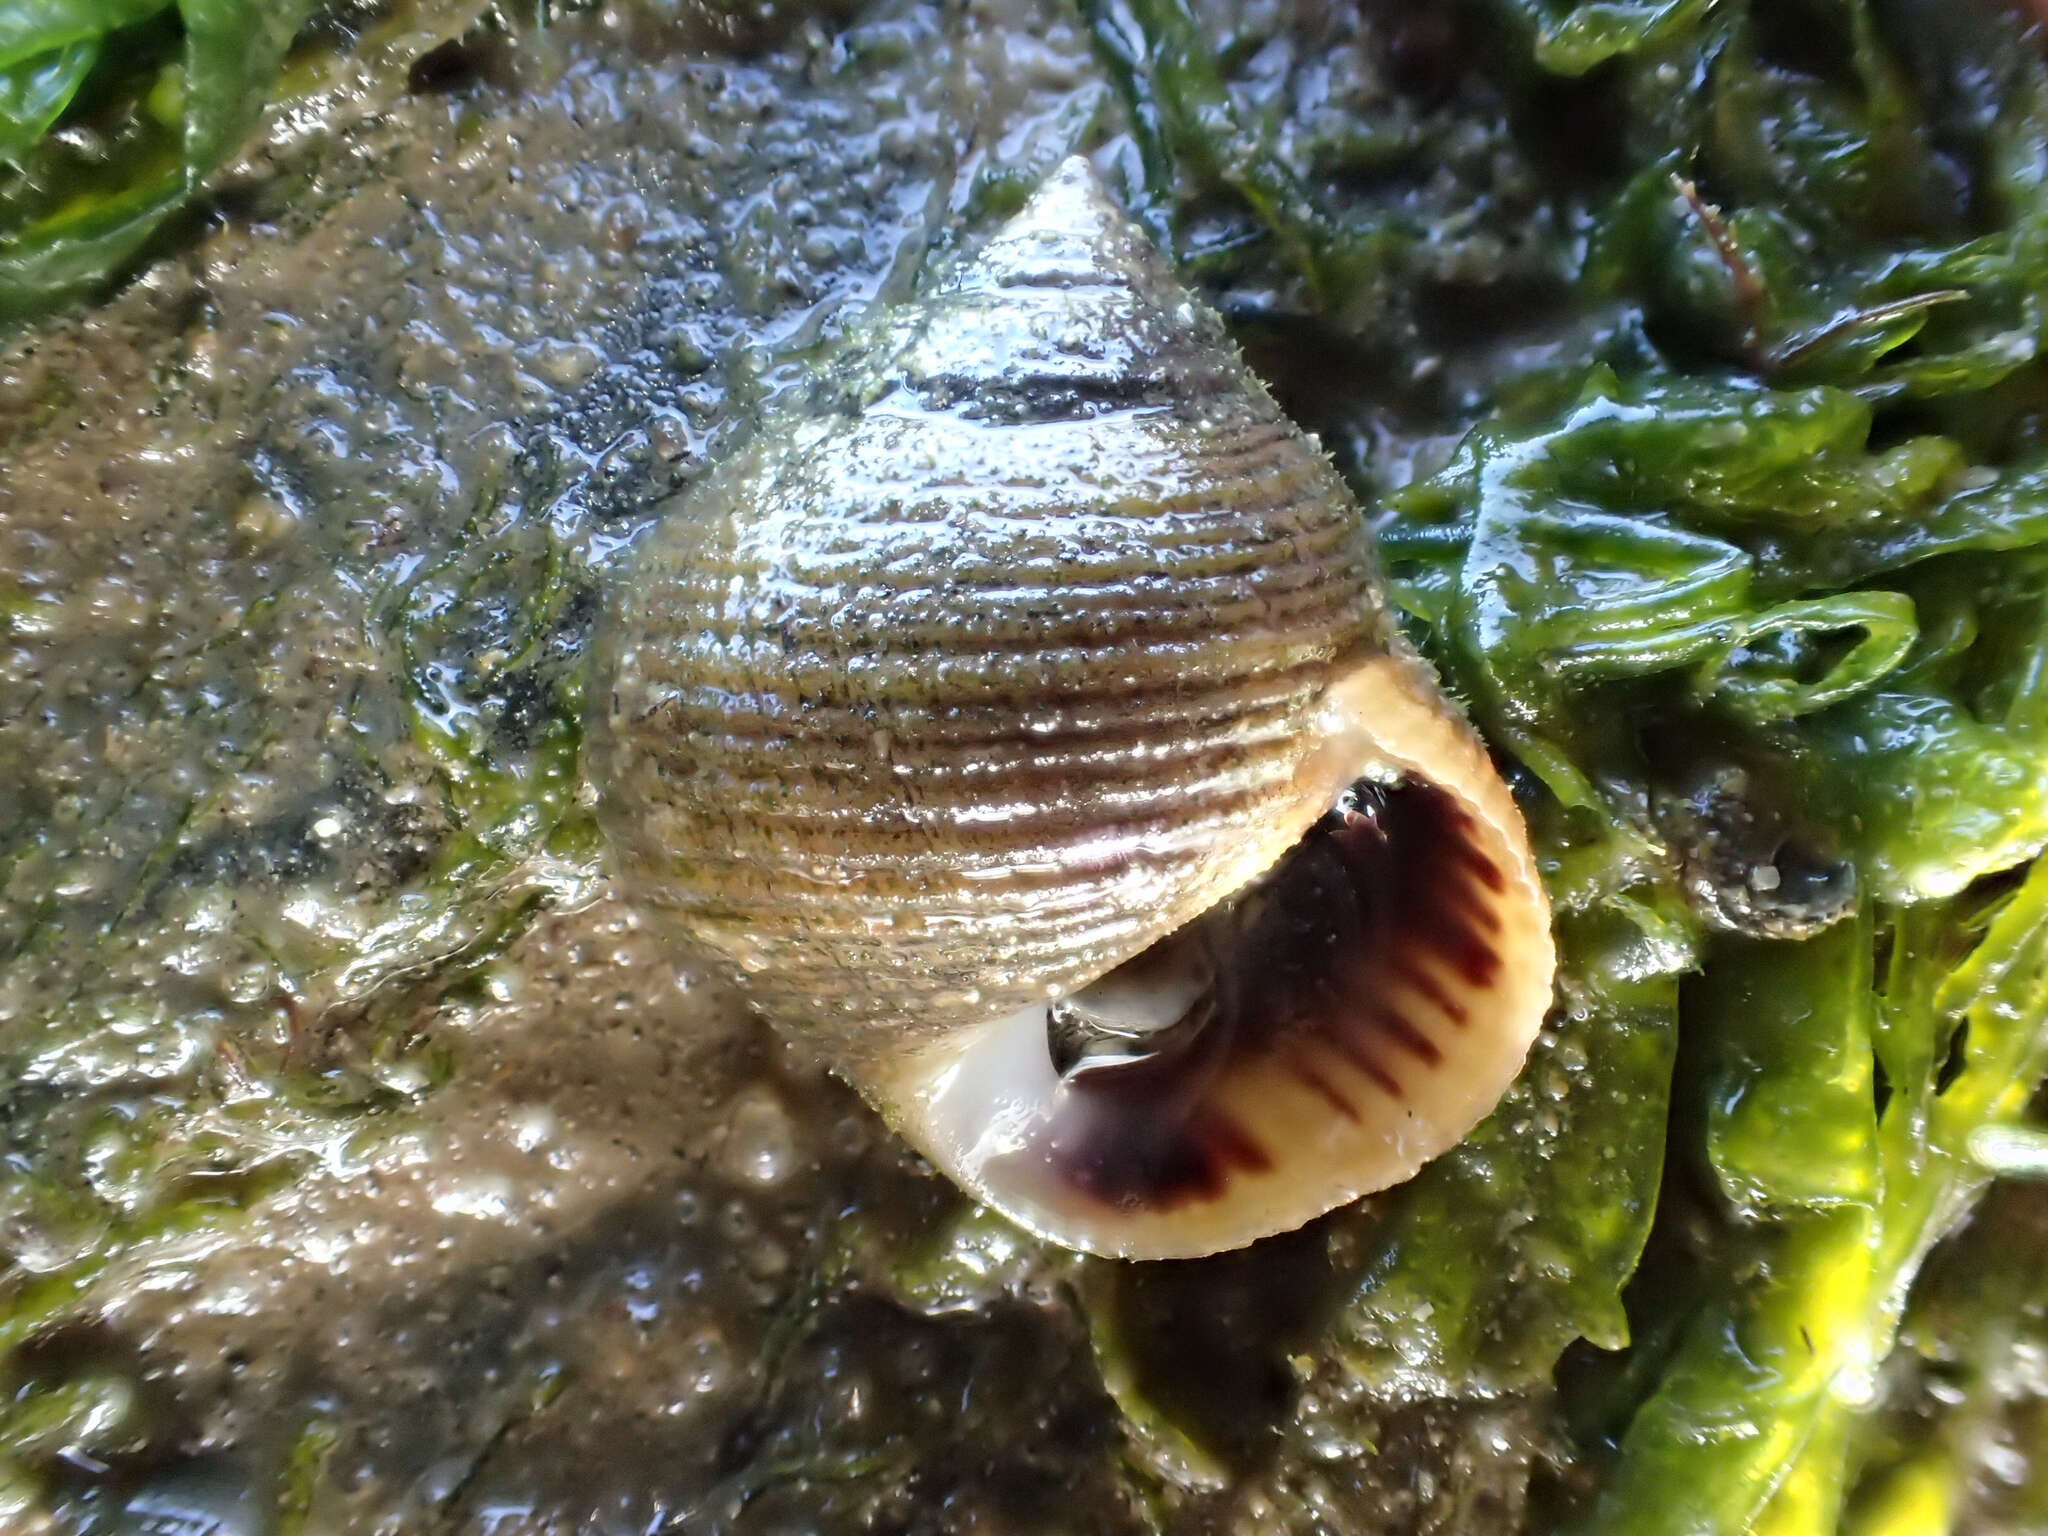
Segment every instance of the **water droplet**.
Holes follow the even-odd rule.
[[[684,1347],[682,1379],[688,1390],[699,1396],[706,1396],[719,1390],[729,1379],[732,1373],[731,1351],[722,1333],[714,1327],[707,1326],[694,1334]]]
[[[727,1174],[744,1183],[768,1188],[781,1182],[793,1171],[799,1157],[795,1128],[786,1110],[772,1091],[756,1088],[741,1094],[730,1115],[722,1159]]]

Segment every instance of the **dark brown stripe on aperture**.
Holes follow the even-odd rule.
[[[1200,1127],[1199,1137],[1211,1162],[1220,1162],[1226,1169],[1237,1168],[1253,1173],[1271,1171],[1271,1159],[1261,1144],[1238,1124],[1233,1117],[1210,1105]]]
[[[1432,1067],[1440,1065],[1443,1059],[1441,1049],[1434,1040],[1405,1015],[1393,1007],[1382,1005],[1369,1008],[1366,1014],[1374,1028]]]
[[[1218,1071],[1228,1069],[1228,1038],[1191,1038],[1146,1058],[1076,1071],[1062,1086],[1043,1154],[1065,1182],[1105,1205],[1122,1210],[1171,1210],[1190,1203],[1220,1198],[1234,1175],[1264,1173],[1273,1166],[1267,1150],[1214,1096]]]
[[[1378,1056],[1356,1037],[1351,1028],[1341,1025],[1331,1029],[1326,1038],[1326,1043],[1390,1097],[1398,1100],[1405,1099],[1405,1090],[1399,1080],[1394,1077]]]
[[[1492,893],[1499,894],[1506,889],[1505,875],[1494,862],[1468,840],[1461,838],[1452,842],[1448,849],[1451,859],[1468,872]]]
[[[1041,1155],[1068,1185],[1116,1208],[1162,1211],[1221,1198],[1234,1178],[1269,1171],[1274,1159],[1243,1097],[1230,1090],[1250,1073],[1276,1071],[1298,1083],[1331,1113],[1355,1123],[1364,1117],[1363,1083],[1396,1102],[1409,1097],[1400,1072],[1446,1069],[1445,1031],[1469,1021],[1465,988],[1481,992],[1497,980],[1503,960],[1495,944],[1500,924],[1486,890],[1505,887],[1501,871],[1477,843],[1484,830],[1448,793],[1425,782],[1357,783],[1266,877],[1177,936],[1179,953],[1202,955],[1213,976],[1181,1024],[1158,1035],[1151,1054],[1080,1065],[1063,1083]],[[1275,1113],[1300,1116],[1301,1100]]]
[[[1500,958],[1495,942],[1502,926],[1496,901],[1476,891],[1454,871],[1435,895],[1427,926],[1426,943],[1415,947],[1437,956],[1448,970],[1473,988],[1486,988],[1498,977]]]
[[[1289,1050],[1286,1065],[1289,1073],[1318,1095],[1337,1113],[1350,1122],[1357,1124],[1360,1118],[1358,1109],[1317,1064],[1306,1044],[1297,1042]]]
[[[1393,957],[1389,963],[1389,974],[1413,991],[1443,1014],[1451,1023],[1461,1024],[1467,1022],[1467,1013],[1463,1004],[1449,994],[1440,981],[1411,956],[1406,954]]]
[[[1446,899],[1452,904],[1450,909],[1465,922],[1489,935],[1497,935],[1502,929],[1502,919],[1496,903],[1484,895],[1476,895],[1468,889],[1455,887],[1447,892]]]
[[[1437,951],[1457,974],[1471,987],[1481,988],[1490,986],[1498,976],[1500,964],[1499,954],[1488,939],[1478,933],[1464,914],[1452,911],[1446,913],[1438,932]]]

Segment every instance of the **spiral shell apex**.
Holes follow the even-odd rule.
[[[1476,738],[1392,632],[1360,513],[1319,449],[1284,417],[1222,330],[1076,158],[972,259],[938,275],[920,299],[873,316],[745,447],[672,507],[617,581],[602,635],[591,763],[620,868],[646,898],[733,966],[770,1019],[820,1040],[894,1127],[972,1194],[1057,1242],[1123,1257],[1187,1256],[1245,1244],[1407,1176],[1469,1131],[1512,1081],[1549,1002],[1553,964],[1547,910],[1517,810]]]

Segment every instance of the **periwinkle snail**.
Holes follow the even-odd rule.
[[[1243,1245],[1411,1175],[1481,1119],[1515,1077],[1549,1002],[1554,962],[1546,904],[1518,812],[1477,738],[1393,631],[1360,513],[1319,448],[1285,418],[1224,333],[1077,158],[1059,169],[977,256],[857,329],[791,405],[671,510],[619,575],[601,636],[591,768],[616,861],[637,892],[732,966],[771,1021],[813,1037],[899,1132],[972,1195],[1057,1243],[1121,1257],[1192,1256]]]

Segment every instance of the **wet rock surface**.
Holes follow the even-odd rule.
[[[237,173],[212,230],[104,306],[15,340],[0,357],[0,802],[0,1050],[6,1058],[0,1276],[18,1452],[0,1479],[0,1524],[49,1529],[760,1529],[838,1498],[804,1469],[835,1466],[884,1504],[928,1458],[906,1384],[944,1382],[948,1436],[975,1448],[1054,1424],[1038,1473],[955,1451],[962,1512],[1093,1464],[1097,1505],[1115,1510],[1114,1410],[1075,1359],[1075,1320],[1031,1307],[931,1324],[875,1301],[844,1314],[844,1221],[909,1221],[952,1198],[907,1161],[853,1097],[784,1050],[604,891],[574,772],[580,656],[603,566],[781,388],[841,316],[904,284],[990,174],[1031,176],[1066,150],[1100,87],[1060,12],[891,4],[845,18],[623,6],[559,18],[542,43],[470,24],[473,7],[388,14],[380,38],[419,50],[395,90],[389,65],[311,127],[284,118]]]

